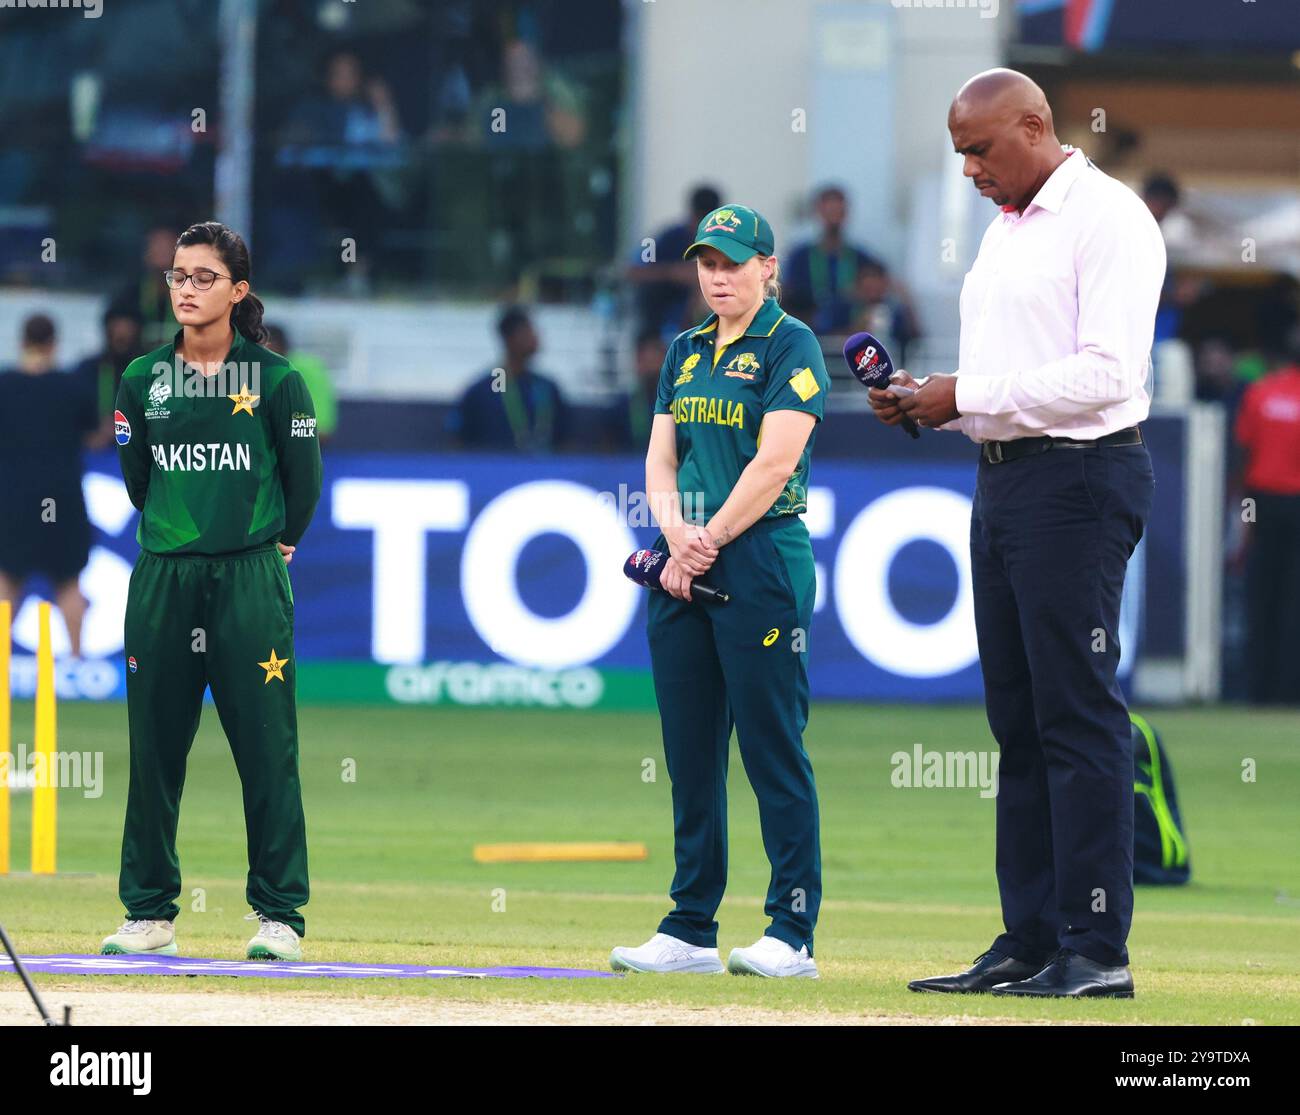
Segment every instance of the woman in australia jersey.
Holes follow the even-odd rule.
[[[132,502],[142,513],[136,537],[141,548],[130,579],[124,624],[131,771],[118,887],[127,922],[102,943],[103,953],[177,953],[174,925],[181,885],[175,838],[186,760],[198,726],[205,688],[210,689],[242,781],[249,867],[245,896],[260,926],[246,949],[249,958],[300,959],[308,885],[307,849],[298,767],[292,591],[287,566],[311,519],[321,491],[321,462],[312,401],[302,377],[283,357],[263,347],[262,303],[250,292],[250,255],[240,235],[220,224],[206,221],[182,232],[166,277],[179,330],[170,343],[130,363],[123,375],[117,398],[115,433],[124,480]]]
[[[763,216],[742,205],[727,205],[706,215],[684,256],[696,259],[701,292],[712,313],[704,322],[674,339],[662,368],[647,458],[647,494],[662,533],[654,548],[668,551],[659,591],[648,597],[648,639],[673,802],[676,870],[670,893],[675,905],[648,943],[612,951],[616,971],[721,973],[715,915],[723,895],[727,870],[726,780],[730,735],[734,724],[745,769],[758,800],[762,835],[772,870],[765,908],[770,925],[754,946],[732,949],[726,969],[736,974],[817,978],[812,939],[822,895],[818,803],[811,765],[801,739],[808,715],[807,648],[816,581],[809,534],[804,524],[811,448],[830,384],[819,343],[810,329],[781,310],[773,231]],[[696,577],[731,596],[725,606],[691,598]]]

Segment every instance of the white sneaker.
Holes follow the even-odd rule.
[[[817,979],[819,975],[815,960],[809,956],[806,945],[797,951],[785,942],[770,936],[765,936],[749,948],[735,948],[730,953],[727,967],[732,974],[755,975],[766,977],[799,977]]]
[[[117,932],[102,940],[101,955],[149,954],[177,955],[173,920],[137,920],[127,919]]]
[[[303,958],[300,940],[296,932],[285,923],[273,920],[259,912],[255,911],[245,916],[245,920],[258,920],[260,924],[257,934],[249,941],[246,954],[248,959],[299,961]]]
[[[698,947],[664,933],[656,933],[649,941],[638,947],[615,947],[611,954],[611,966],[614,971],[626,971],[648,973],[684,973],[719,974],[724,971],[717,949]]]

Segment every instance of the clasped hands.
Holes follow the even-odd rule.
[[[690,586],[693,579],[704,574],[712,566],[718,555],[718,548],[707,529],[687,522],[670,533],[665,531],[665,539],[669,547],[670,556],[665,564],[660,581],[660,587],[671,596],[691,602]]]

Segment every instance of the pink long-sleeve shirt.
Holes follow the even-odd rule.
[[[985,233],[976,259],[965,279],[960,300],[961,333],[955,404],[962,417],[942,427],[959,430],[977,442],[1046,435],[1093,439],[1133,425],[1147,418],[1150,401],[1148,386],[1155,313],[1166,270],[1165,248],[1158,225],[1137,193],[1093,166],[1081,150],[1073,149],[1021,214],[1013,209],[999,213]]]

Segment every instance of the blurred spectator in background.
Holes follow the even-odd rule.
[[[338,412],[336,395],[329,372],[322,360],[302,350],[293,349],[287,333],[280,325],[267,323],[265,327],[269,335],[264,347],[285,357],[302,376],[307,386],[315,410],[317,436],[322,443],[327,442],[337,428]]]
[[[318,141],[352,147],[396,145],[401,140],[402,131],[391,93],[385,81],[377,77],[366,80],[359,59],[350,51],[340,51],[332,56],[327,63],[326,81],[327,99],[317,101],[309,109],[308,124]]]
[[[487,182],[492,218],[489,246],[496,260],[511,260],[517,271],[566,253],[566,227],[554,217],[573,183],[566,181],[565,167],[574,163],[569,153],[582,145],[588,133],[580,92],[543,61],[533,43],[525,38],[508,38],[502,45],[499,80],[482,89],[465,123],[468,143],[490,151]]]
[[[41,574],[52,583],[55,603],[65,619],[74,658],[80,654],[81,627],[87,603],[80,592],[77,578],[89,559],[91,533],[81,486],[83,437],[98,425],[91,398],[81,378],[56,371],[56,330],[51,318],[37,313],[24,321],[18,367],[0,371],[0,414],[5,418],[5,434],[0,443],[0,598],[17,607],[27,579]]]
[[[162,274],[172,266],[179,229],[159,224],[147,232],[140,268],[135,277],[123,285],[111,299],[113,305],[137,307],[141,318],[141,354],[170,342],[179,326],[172,313],[170,295]]]
[[[1275,353],[1286,354],[1293,348],[1292,330],[1300,320],[1300,279],[1293,275],[1279,272],[1272,279],[1256,296],[1254,318],[1256,334],[1262,349]]]
[[[845,328],[851,332],[868,331],[882,342],[898,367],[906,367],[908,345],[921,336],[917,317],[903,289],[892,281],[887,269],[880,262],[870,261],[861,265],[854,291],[854,305],[852,317]]]
[[[822,226],[817,240],[797,246],[782,266],[782,282],[786,293],[782,303],[789,313],[802,320],[818,333],[844,333],[849,331],[854,308],[854,295],[860,273],[867,264],[879,264],[878,260],[865,250],[848,242],[844,232],[848,214],[847,196],[842,188],[830,184],[819,189],[814,198],[814,210]]]
[[[630,389],[616,401],[610,409],[606,429],[605,448],[612,451],[645,451],[648,446],[659,381],[667,348],[662,334],[657,329],[645,329],[637,336],[634,355],[634,380]]]
[[[566,437],[564,400],[554,380],[531,369],[531,361],[541,345],[528,313],[515,305],[503,312],[496,326],[504,349],[501,367],[488,371],[467,389],[449,420],[450,432],[463,448],[500,451],[547,452],[560,448]]]
[[[1174,179],[1166,173],[1157,172],[1149,175],[1144,184],[1142,196],[1157,224],[1162,224],[1167,215],[1176,208],[1180,201],[1180,190]]]
[[[504,149],[537,151],[554,147],[567,150],[578,147],[586,137],[586,125],[580,96],[575,88],[544,63],[534,45],[524,38],[511,38],[503,42],[499,82],[484,88],[470,117],[471,137],[477,139],[489,138],[494,149]]]
[[[404,194],[396,174],[404,164],[402,127],[390,89],[381,77],[366,78],[357,55],[345,50],[331,54],[326,65],[323,94],[305,100],[292,115],[282,135],[277,160],[280,166],[307,171],[321,220],[329,227],[329,238],[352,237],[356,243],[356,258],[348,277],[364,290],[386,215],[401,206]]]
[[[1178,274],[1167,252],[1167,265],[1156,316],[1153,343],[1179,337],[1184,311],[1205,292],[1206,284],[1201,278]],[[1181,193],[1176,181],[1167,173],[1157,172],[1149,175],[1144,184],[1142,197],[1157,224],[1163,226],[1165,219],[1180,205]]]
[[[683,253],[694,241],[697,228],[704,217],[722,204],[719,191],[711,185],[700,184],[693,189],[689,198],[689,211],[684,220],[660,230],[653,238],[653,259],[646,260],[649,248],[638,245],[633,261],[626,270],[626,277],[635,287],[638,324],[644,330],[655,329],[668,342],[688,325],[688,309],[698,292],[697,265],[693,260],[682,260]]]
[[[1254,521],[1245,527],[1249,690],[1252,701],[1262,704],[1300,704],[1300,327],[1290,333],[1286,362],[1279,368],[1246,388],[1235,424],[1235,437],[1243,455],[1243,483],[1246,496],[1254,502]]]
[[[1230,417],[1234,414],[1241,395],[1243,385],[1237,371],[1237,357],[1229,340],[1221,336],[1205,337],[1197,347],[1195,363],[1197,401],[1221,402],[1226,406]]]
[[[86,440],[86,448],[105,449],[113,442],[113,415],[118,386],[126,367],[132,360],[148,351],[142,347],[143,318],[135,304],[110,304],[103,316],[104,342],[100,352],[85,359],[74,368],[74,374],[81,382],[99,419],[98,427]]]
[[[367,165],[366,150],[379,151],[396,147],[402,139],[402,130],[389,88],[382,78],[366,79],[359,59],[351,51],[339,51],[329,57],[326,66],[323,93],[308,98],[298,106],[287,125],[282,140],[297,149],[287,160],[309,161],[315,165],[344,168]]]

